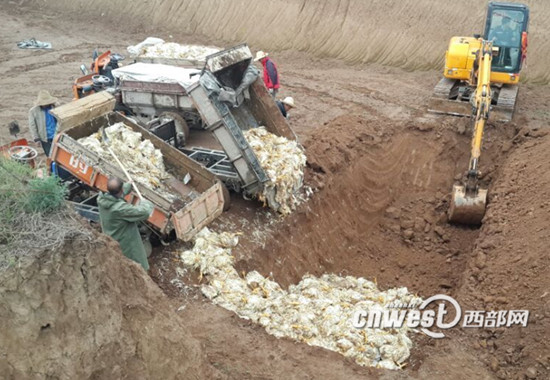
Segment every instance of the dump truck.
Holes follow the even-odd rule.
[[[186,88],[188,94],[199,113],[205,125],[205,129],[211,132],[222,146],[239,177],[242,191],[250,195],[255,195],[263,190],[263,186],[269,179],[244,136],[243,131],[261,126],[271,133],[292,140],[296,140],[296,136],[279,110],[261,79],[260,72],[252,63],[253,56],[249,48],[245,43],[207,56],[199,80]]]
[[[120,102],[132,112],[132,117],[139,121],[142,125],[148,126],[157,119],[162,120],[173,119],[178,134],[177,139],[178,146],[183,146],[187,144],[190,133],[190,128],[197,130],[203,130],[202,120],[184,88],[199,80],[200,70],[161,64],[145,63],[136,63],[112,71],[116,81],[116,92],[120,94]]]
[[[152,202],[155,209],[147,221],[147,225],[159,236],[163,238],[174,234],[178,239],[189,241],[197,232],[215,219],[223,212],[224,206],[229,201],[223,183],[211,172],[130,119],[113,110],[115,105],[115,98],[106,92],[100,92],[56,108],[52,113],[58,120],[59,132],[53,140],[50,160],[93,190],[106,192],[107,182],[109,176],[125,177],[121,168],[112,161],[104,159],[78,142],[79,139],[93,134],[115,123],[121,122],[136,132],[141,133],[143,139],[149,139],[155,148],[161,151],[166,169],[173,177],[169,185],[170,189],[178,196],[177,200],[170,200],[164,195],[137,182],[138,188],[144,198]],[[126,197],[127,202],[138,203],[138,196],[133,192]]]
[[[191,158],[207,168],[222,180],[229,189],[239,192],[241,182],[234,167],[228,159],[223,147],[210,132],[205,129],[205,125],[187,92],[186,87],[199,80],[200,70],[150,63],[136,63],[114,71],[117,84],[117,91],[120,95],[120,101],[123,106],[132,110],[132,117],[154,134],[183,152]]]
[[[243,131],[263,125],[271,133],[296,141],[296,136],[281,113],[263,83],[258,70],[252,64],[252,54],[247,44],[241,44],[234,47],[206,56],[204,65],[200,71],[192,68],[171,66],[147,63],[138,63],[114,70],[113,75],[117,80],[123,104],[134,111],[134,117],[146,124],[157,117],[173,118],[176,126],[176,133],[184,135],[184,143],[176,146],[191,157],[204,164],[214,172],[234,190],[253,196],[262,190],[263,185],[268,179],[257,158],[244,137]],[[182,138],[172,139],[181,144]]]

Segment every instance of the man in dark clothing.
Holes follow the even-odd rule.
[[[515,20],[506,17],[501,18],[501,24],[492,30],[490,34],[490,39],[495,39],[495,43],[497,46],[514,47],[520,47],[520,42],[521,36],[520,23]]]
[[[279,76],[277,68],[275,63],[268,57],[268,53],[262,51],[258,51],[256,55],[255,61],[260,61],[263,67],[263,76],[264,82],[269,91],[271,95],[275,98],[278,91],[280,87]]]
[[[288,114],[289,110],[295,107],[295,105],[294,101],[292,97],[287,97],[282,100],[283,101],[277,100],[276,103],[277,105],[282,114],[285,118],[288,118]]]
[[[520,27],[520,23],[517,21],[508,17],[503,17],[501,20],[501,24],[495,28],[490,32],[489,39],[494,39],[495,45],[500,47],[500,51],[496,60],[497,64],[506,66],[510,65],[515,67],[520,57],[521,41],[521,37],[522,33]]]
[[[142,200],[135,206],[124,201],[124,196],[130,193],[132,187],[131,183],[124,183],[119,178],[111,177],[108,181],[107,188],[109,193],[103,193],[99,195],[98,202],[101,226],[104,233],[110,236],[118,242],[124,255],[130,259],[140,264],[147,271],[149,267],[145,250],[138,228],[138,222],[147,220],[154,210],[153,204],[146,200]]]
[[[39,93],[34,107],[29,110],[29,128],[33,139],[36,143],[40,142],[46,155],[49,156],[51,148],[52,141],[56,133],[57,127],[57,121],[50,111],[51,111],[58,99],[50,95],[48,91],[42,90]]]

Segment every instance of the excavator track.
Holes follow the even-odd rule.
[[[497,104],[492,106],[490,119],[497,121],[502,121],[506,122],[512,119],[516,104],[519,86],[503,85],[500,89],[498,95]]]
[[[459,94],[459,87],[460,81],[450,79],[446,78],[442,78],[435,87],[431,98],[430,99],[428,107],[428,111],[433,113],[454,115],[457,116],[470,116],[471,112],[471,107],[468,102],[460,99]],[[455,96],[458,100],[454,100]]]
[[[472,108],[469,102],[469,96],[465,96],[464,90],[467,86],[463,82],[446,78],[442,78],[435,87],[432,96],[429,101],[428,111],[434,113],[470,117]],[[506,122],[511,121],[515,108],[518,91],[518,86],[504,85],[500,88],[496,86],[491,89],[497,98],[497,104],[491,106],[491,113],[490,120],[495,121]]]

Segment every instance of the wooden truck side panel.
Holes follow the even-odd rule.
[[[51,159],[83,182],[95,189],[105,192],[108,176],[114,175],[125,179],[122,170],[112,163],[105,161],[75,141],[96,132],[103,127],[119,122],[123,122],[134,130],[142,133],[143,139],[149,139],[157,149],[161,149],[167,170],[180,179],[189,173],[192,178],[187,185],[193,188],[199,195],[180,209],[174,211],[170,201],[148,188],[138,185],[144,197],[155,205],[155,210],[147,222],[165,236],[174,228],[178,238],[188,242],[197,232],[217,217],[223,212],[224,202],[222,183],[210,172],[197,163],[149,132],[118,113],[111,112],[80,124],[66,130],[55,138],[52,146]],[[133,192],[126,197],[129,202],[137,203],[137,196]]]
[[[244,102],[260,126],[265,126],[266,130],[276,135],[284,137],[290,140],[297,140],[297,137],[289,125],[287,121],[282,115],[278,107],[264,85],[262,78],[258,78],[249,88],[250,92],[250,99]]]

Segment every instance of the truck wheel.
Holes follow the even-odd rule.
[[[141,240],[143,244],[145,249],[146,257],[148,258],[151,256],[152,252],[152,244],[148,237]]]
[[[223,211],[227,211],[230,209],[231,205],[231,200],[230,193],[227,187],[222,182],[222,191],[224,202]]]
[[[175,112],[164,112],[159,115],[159,119],[167,119],[174,120],[175,127],[176,131],[177,147],[181,147],[185,146],[189,138],[190,132],[188,124],[182,116]]]

